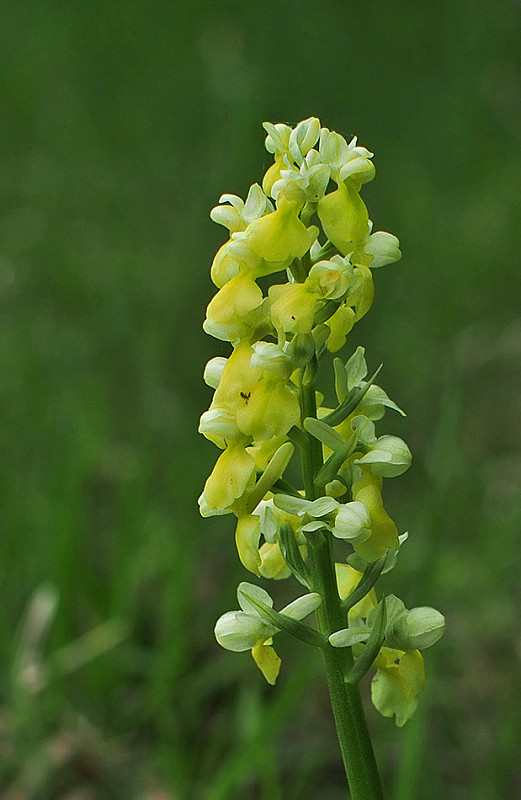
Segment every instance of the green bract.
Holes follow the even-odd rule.
[[[275,158],[261,182],[252,184],[245,200],[234,194],[222,194],[210,217],[230,233],[213,260],[210,274],[217,290],[207,307],[204,331],[226,344],[228,355],[210,359],[203,378],[214,393],[208,409],[201,416],[199,431],[222,451],[205,485],[199,501],[202,516],[233,514],[237,519],[235,538],[238,555],[245,568],[260,578],[278,580],[294,576],[307,592],[278,613],[264,588],[243,582],[238,589],[239,610],[225,613],[214,627],[217,641],[228,650],[249,650],[269,683],[275,683],[281,663],[272,646],[272,637],[281,630],[322,649],[325,655],[345,664],[343,682],[354,687],[369,668],[376,668],[372,686],[372,700],[379,711],[402,725],[413,713],[423,681],[423,661],[419,650],[435,643],[443,632],[444,617],[431,607],[408,610],[394,594],[378,600],[374,586],[381,573],[392,569],[406,534],[401,535],[384,507],[383,482],[407,471],[412,453],[403,439],[376,430],[387,409],[404,413],[375,382],[380,369],[368,371],[364,348],[358,346],[347,360],[334,358],[335,397],[328,402],[315,386],[322,359],[342,348],[354,325],[370,310],[374,294],[373,271],[401,258],[397,237],[374,229],[360,191],[376,175],[371,151],[322,126],[313,116],[295,126],[265,122],[266,148]],[[316,610],[319,630],[301,621]],[[333,547],[343,553],[344,563],[332,562]],[[298,459],[302,464],[302,481],[295,477]]]

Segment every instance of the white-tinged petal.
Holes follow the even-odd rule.
[[[364,628],[347,628],[335,632],[329,636],[329,643],[334,647],[340,648],[347,647],[366,641],[370,634],[370,629]]]
[[[224,367],[226,364],[228,359],[223,357],[214,357],[206,364],[203,377],[204,380],[207,385],[214,389],[218,387]]]
[[[401,259],[401,254],[398,238],[392,234],[382,231],[378,231],[368,237],[367,245],[365,244],[364,249],[367,254],[372,256],[372,260],[370,264],[371,269],[378,268],[397,261]]]
[[[233,611],[223,614],[216,623],[214,631],[217,642],[226,649],[237,652],[249,650],[259,643],[267,640],[277,631],[276,627],[267,624],[257,617],[251,616],[240,611]]]
[[[270,607],[273,607],[273,600],[266,590],[256,585],[246,582],[241,582],[237,589],[237,598],[242,611],[248,614],[255,616],[259,616],[259,611],[255,605],[249,601],[249,596],[253,599],[261,602]]]
[[[296,599],[282,609],[280,613],[293,619],[302,620],[315,610],[321,605],[322,601],[320,594],[316,593],[310,593]]]
[[[410,467],[412,460],[412,456],[410,450],[405,442],[398,437],[385,435],[376,440],[375,447],[355,462],[357,465],[369,466],[374,474],[384,477],[395,477],[401,475]]]
[[[221,408],[214,408],[204,412],[201,416],[198,431],[207,438],[214,440],[217,436],[227,440],[239,436],[240,434],[235,421],[235,416],[229,409]]]
[[[359,543],[367,540],[371,534],[371,516],[365,504],[359,501],[353,501],[339,506],[339,508],[332,531],[334,536],[338,538]]]

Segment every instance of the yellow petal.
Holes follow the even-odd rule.
[[[246,241],[230,238],[218,251],[214,258],[211,268],[211,279],[218,288],[224,286],[227,282],[241,273],[253,272],[260,266],[260,259],[247,245]]]
[[[260,368],[251,366],[251,358],[254,351],[248,342],[242,341],[237,344],[224,367],[218,387],[214,395],[212,406],[235,409],[239,403],[244,403],[252,389],[262,378],[263,373]]]
[[[363,574],[346,563],[335,563],[335,569],[339,596],[341,600],[345,599],[357,586]],[[361,600],[349,611],[349,615],[353,617],[365,617],[371,609],[377,606],[377,601],[374,589],[371,589],[369,593]]]
[[[203,326],[206,332],[226,341],[236,341],[250,336],[253,330],[260,324],[262,315],[260,307],[263,301],[262,291],[249,274],[240,274],[227,282],[213,298],[208,306],[205,322]]]
[[[395,524],[384,509],[381,495],[382,477],[373,474],[368,470],[364,470],[362,476],[353,485],[353,500],[363,502],[368,509],[371,519],[371,536],[364,542],[355,545],[356,552],[365,559],[369,561],[374,561],[384,554],[389,549],[397,550],[399,546],[398,532]]]
[[[352,308],[342,305],[337,310],[326,323],[331,332],[327,341],[327,347],[330,352],[337,352],[345,343],[347,334],[352,330],[356,320],[356,314]]]
[[[270,304],[270,311],[273,324],[276,329],[295,334],[307,334],[313,329],[314,316],[317,303],[317,296],[308,290],[304,283],[292,283],[271,286],[268,293]]]
[[[354,284],[348,295],[347,303],[355,308],[356,313],[355,322],[363,317],[371,307],[374,296],[374,284],[371,270],[366,266],[357,266],[354,270],[354,275],[355,279]]]
[[[280,174],[282,169],[288,169],[284,162],[284,153],[278,153],[275,157],[275,161],[269,168],[265,174],[262,183],[262,187],[264,192],[267,196],[271,196],[271,191],[274,184],[281,176]]]
[[[235,539],[238,553],[241,563],[251,572],[260,576],[259,568],[261,563],[261,557],[259,553],[260,525],[260,518],[256,515],[249,514],[239,517],[237,524]]]
[[[240,445],[232,444],[222,453],[217,461],[211,474],[207,480],[204,489],[204,494],[207,505],[213,510],[222,510],[230,508],[236,500],[242,496],[254,478],[255,470],[255,462],[252,456]]]
[[[285,202],[280,204],[275,211],[253,221],[247,228],[244,234],[245,240],[249,248],[260,258],[265,262],[257,271],[255,276],[266,275],[290,265],[294,258],[300,258],[308,251],[318,234],[317,227],[311,226],[308,230],[299,217],[299,205],[294,202]]]
[[[247,448],[249,453],[254,457],[257,470],[264,471],[266,468],[273,455],[286,440],[286,436],[277,436],[270,439],[261,441]]]
[[[377,672],[372,681],[371,692],[373,702],[378,711],[384,716],[389,717],[395,715],[397,727],[401,727],[412,715],[417,707],[418,697],[424,684],[424,665],[422,655],[418,650],[407,652],[383,647],[375,662]]]
[[[355,188],[349,181],[348,184],[340,183],[337,190],[326,195],[318,202],[317,213],[328,238],[340,251],[345,256],[353,251],[355,243],[366,238],[369,230],[367,209]]]
[[[238,429],[244,434],[251,437],[256,441],[268,440],[274,437],[284,436],[292,426],[298,424],[300,417],[300,408],[296,392],[288,386],[286,382],[275,376],[269,376],[262,379],[246,392],[242,391],[236,407],[236,418]]]
[[[284,559],[278,543],[273,543],[265,542],[260,549],[261,564],[260,567],[260,573],[263,577],[276,580],[284,579],[291,576],[291,572]]]
[[[252,649],[252,654],[256,664],[263,674],[269,684],[274,685],[279,674],[281,663],[281,659],[276,653],[272,646],[264,644],[257,644]]]

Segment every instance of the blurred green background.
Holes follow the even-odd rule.
[[[283,670],[276,689],[265,686],[250,657],[220,651],[211,632],[217,616],[235,606],[235,586],[247,576],[236,560],[230,518],[200,520],[195,502],[217,453],[195,430],[211,394],[200,378],[206,360],[228,349],[200,331],[210,295],[209,264],[225,233],[207,218],[222,191],[244,195],[267,167],[262,120],[296,122],[311,115],[376,152],[377,180],[363,190],[375,227],[398,234],[405,255],[400,263],[377,272],[374,308],[351,336],[346,354],[364,343],[371,368],[384,361],[383,385],[410,416],[386,420],[387,430],[405,436],[415,455],[414,469],[387,489],[386,502],[400,529],[412,532],[391,583],[408,605],[432,604],[447,613],[448,634],[427,656],[428,687],[416,717],[401,731],[367,708],[389,799],[405,800],[521,798],[521,733],[519,540],[521,529],[521,342],[519,240],[521,221],[521,3],[502,0],[427,3],[343,0],[238,2],[4,1],[0,38],[0,434],[1,438],[0,795],[7,800],[296,800],[344,798],[345,786],[320,663],[308,650],[281,638]],[[277,586],[280,599],[293,590]]]

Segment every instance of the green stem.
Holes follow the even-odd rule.
[[[352,800],[384,800],[380,779],[358,686],[346,684],[345,678],[354,663],[351,648],[335,648],[328,644],[322,650],[335,724]],[[323,601],[316,613],[319,631],[327,635],[345,626],[345,615],[337,592],[334,559],[331,536],[327,531],[318,532],[308,536],[309,548],[308,562],[313,576],[313,589],[322,595]],[[320,495],[314,480],[322,464],[322,445],[307,432],[307,445],[302,452],[302,466],[307,499],[313,500]],[[303,418],[316,415],[314,368],[306,368],[301,377],[301,399]]]

